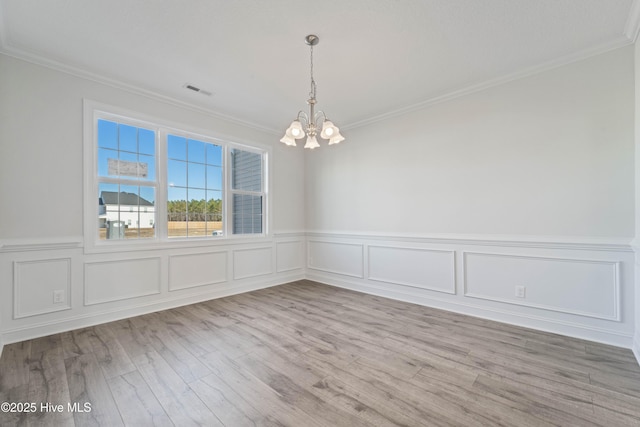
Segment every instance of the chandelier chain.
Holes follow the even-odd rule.
[[[311,90],[309,94],[309,95],[311,99],[315,99],[316,97],[316,84],[314,79],[313,70],[314,72],[313,63],[313,45],[310,45],[310,70],[311,86]]]

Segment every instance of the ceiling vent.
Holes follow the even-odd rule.
[[[212,92],[202,89],[194,85],[187,83],[186,82],[183,86],[184,88],[201,94],[207,96],[211,96],[212,94]]]

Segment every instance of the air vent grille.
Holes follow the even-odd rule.
[[[207,90],[202,89],[192,84],[186,83],[183,86],[184,88],[201,94],[207,96],[212,96],[212,92]]]

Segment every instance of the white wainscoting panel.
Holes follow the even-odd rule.
[[[272,274],[273,269],[272,264],[272,247],[263,247],[261,248],[241,249],[233,251],[233,278],[236,280]]]
[[[139,297],[151,295],[160,293],[161,274],[160,270],[161,264],[160,257],[110,261],[101,261],[85,263],[84,268],[85,305],[90,305]]]
[[[369,245],[368,250],[368,278],[372,280],[454,294],[455,294],[455,251],[387,246],[377,246]]]
[[[464,257],[464,276],[465,296],[556,311],[607,320],[620,321],[620,262],[591,260],[465,252]],[[525,298],[519,298],[515,296],[515,286],[525,286]]]
[[[314,241],[310,240],[308,243],[308,268],[336,274],[360,278],[364,277],[364,246],[360,244],[337,242]]]
[[[14,319],[71,309],[71,258],[62,258],[60,259],[49,259],[29,261],[20,261],[14,262]],[[63,295],[62,302],[54,303],[54,291],[60,291]]]
[[[227,251],[221,251],[219,252],[173,255],[169,256],[169,291],[172,291],[219,283],[227,281]]]
[[[304,264],[303,263],[304,248],[301,241],[297,240],[298,241],[292,241],[276,242],[276,272],[278,273],[302,269]]]

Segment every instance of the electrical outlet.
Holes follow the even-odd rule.
[[[65,291],[63,290],[55,290],[53,293],[53,302],[54,304],[59,303],[64,303],[65,301]]]
[[[515,289],[515,296],[519,298],[525,298],[526,294],[526,287],[524,286],[516,286]]]

